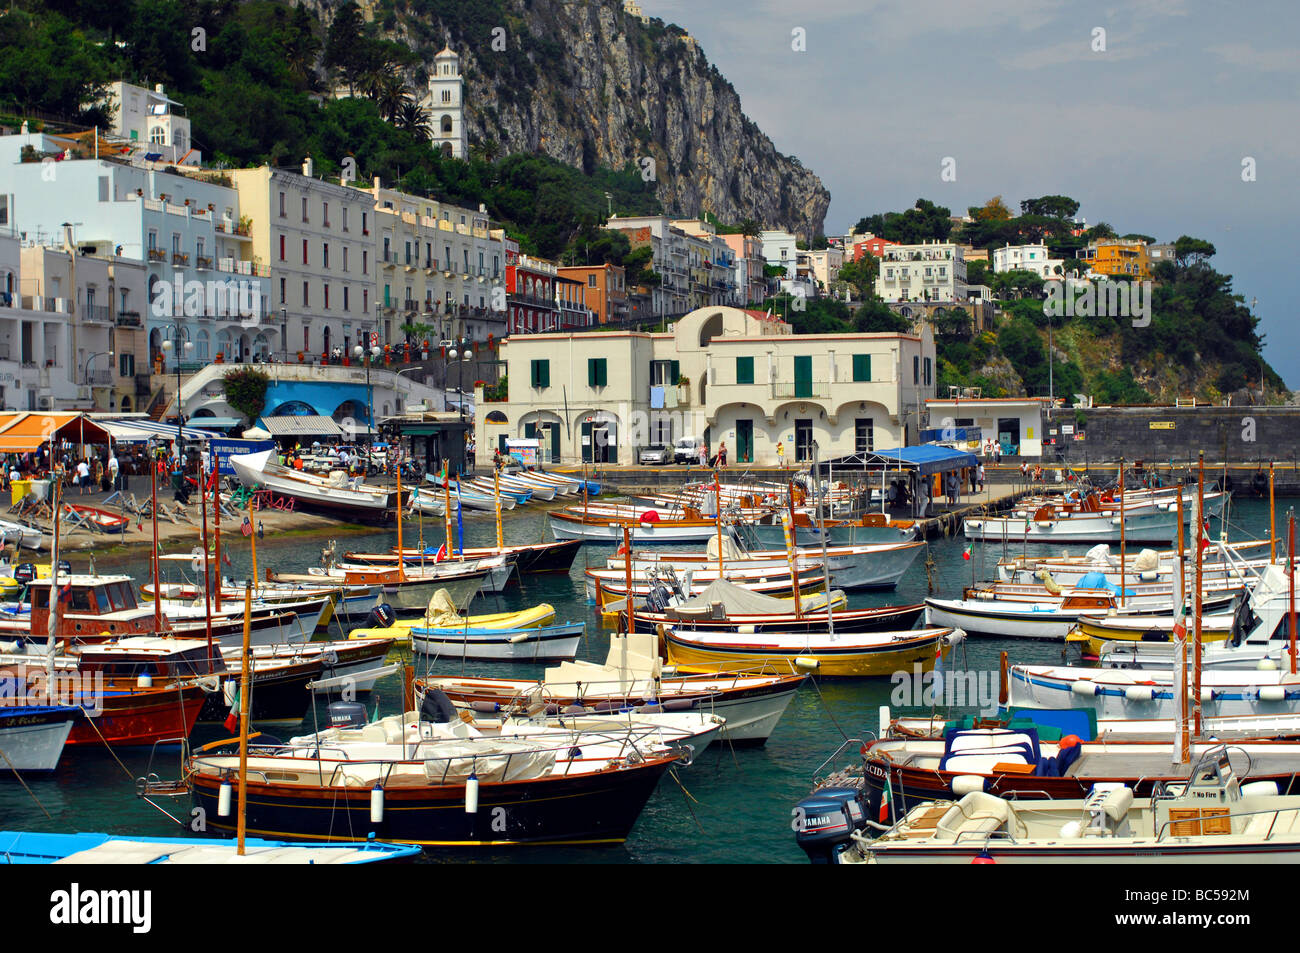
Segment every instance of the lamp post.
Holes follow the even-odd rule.
[[[453,346],[448,352],[448,360],[458,363],[458,415],[463,419],[464,415],[463,400],[464,395],[463,388],[463,373],[465,365],[475,358],[475,353],[468,341],[462,341],[462,350],[458,352],[457,348]],[[444,375],[444,392],[446,381]]]
[[[175,358],[177,378],[176,401],[177,429],[177,454],[178,460],[182,457],[184,445],[183,430],[183,417],[181,397],[181,352],[188,353],[192,351],[194,347],[193,341],[188,340],[187,330],[178,324],[172,324],[171,328],[173,332],[173,337],[162,342],[162,347],[165,352],[175,352]]]
[[[91,354],[87,359],[84,369],[84,379],[87,386],[91,388],[91,395],[92,407],[94,407],[93,385],[90,378],[90,368],[93,361],[96,357],[105,355],[111,358],[114,356],[114,351],[110,350],[105,352],[96,352]]]
[[[372,446],[372,431],[374,422],[373,409],[373,394],[370,376],[372,362],[382,356],[382,350],[377,344],[367,349],[360,345],[353,347],[353,355],[359,360],[363,360],[366,374],[367,404],[368,413],[366,446],[367,456],[367,472],[371,466]]]

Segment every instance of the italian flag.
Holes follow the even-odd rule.
[[[972,559],[973,543],[968,543],[968,545],[963,552],[963,559],[968,561]]]
[[[1187,631],[1186,619],[1187,617],[1187,604],[1185,601],[1180,609],[1180,613],[1173,627],[1173,636],[1175,640],[1182,641],[1186,639]]]
[[[887,776],[882,794],[879,811],[878,822],[882,824],[888,823],[892,801],[892,784]]]
[[[239,729],[240,723],[240,718],[241,700],[240,695],[241,689],[237,685],[234,699],[231,706],[230,712],[224,722],[224,726],[228,732],[234,732]]]

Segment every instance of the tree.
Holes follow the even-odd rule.
[[[838,274],[838,279],[849,284],[856,292],[855,298],[864,299],[874,295],[874,285],[879,273],[879,260],[869,254],[864,254],[858,262],[849,261],[842,266]]]
[[[398,107],[395,123],[399,128],[422,140],[429,140],[431,136],[430,120],[427,110],[416,102],[408,99]]]
[[[251,422],[260,416],[265,406],[265,399],[270,380],[267,374],[253,368],[243,368],[227,372],[223,378],[225,388],[226,400],[230,407],[243,415]]]
[[[890,212],[864,217],[855,225],[855,231],[868,232],[888,240],[904,244],[917,244],[929,240],[943,241],[948,239],[952,227],[950,210],[925,199],[918,199],[915,206],[902,213]]]
[[[909,320],[891,309],[880,298],[872,297],[862,304],[854,313],[854,330],[860,333],[907,333],[911,331],[911,324]]]
[[[1175,261],[1180,268],[1184,268],[1194,264],[1203,264],[1216,254],[1216,248],[1212,243],[1185,235],[1181,235],[1174,243]]]
[[[1046,216],[1061,219],[1073,219],[1080,207],[1080,203],[1066,196],[1058,195],[1050,195],[1037,198],[1023,200],[1020,204],[1022,215]]]
[[[968,211],[972,218],[978,221],[1006,221],[1012,217],[1010,210],[1004,203],[1001,194],[989,199],[982,207],[971,207]]]
[[[327,33],[322,63],[328,69],[338,70],[349,84],[350,90],[363,65],[363,33],[364,27],[361,13],[354,0],[349,0],[337,10]]]

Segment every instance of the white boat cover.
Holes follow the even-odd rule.
[[[744,559],[746,554],[740,550],[729,535],[721,536],[722,554],[723,559]],[[709,538],[706,549],[707,556],[714,560],[719,555],[718,550],[719,537],[715,535]]]
[[[1110,567],[1112,563],[1108,544],[1098,544],[1087,551],[1086,556],[1086,560],[1087,564],[1100,567]]]
[[[700,593],[668,611],[685,615],[698,615],[709,612],[714,604],[720,603],[726,615],[759,615],[776,614],[787,615],[793,612],[793,600],[775,598],[760,594],[725,580],[715,580]],[[825,607],[826,599],[825,592],[805,595],[801,600],[802,611],[814,611]],[[840,590],[832,590],[831,597],[837,600],[844,596]]]

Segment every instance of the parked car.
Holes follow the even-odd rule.
[[[675,442],[673,453],[674,462],[680,464],[698,464],[699,460],[700,448],[703,442],[701,438],[695,437],[682,437]]]
[[[672,455],[669,449],[661,445],[650,445],[637,450],[637,463],[643,465],[664,465],[671,461]]]

